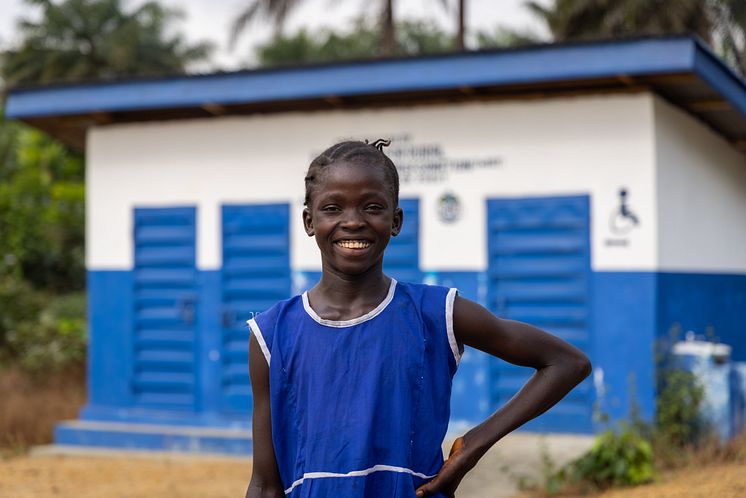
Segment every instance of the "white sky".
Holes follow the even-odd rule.
[[[252,60],[253,46],[268,39],[273,30],[261,20],[250,25],[234,51],[228,50],[228,38],[232,21],[249,0],[160,0],[161,4],[182,9],[187,16],[176,28],[182,30],[190,40],[210,40],[217,46],[213,56],[214,64],[199,70],[234,69],[249,65]],[[363,12],[379,8],[380,3],[363,0],[307,0],[288,19],[286,31],[291,32],[303,26],[311,30],[323,27],[344,29]],[[490,31],[499,24],[515,28],[528,28],[543,34],[542,26],[535,21],[523,5],[524,0],[467,0],[467,30],[473,33],[479,30]],[[429,19],[447,29],[455,31],[455,0],[448,0],[450,11],[446,12],[440,0],[396,0],[395,5],[395,18],[400,19]],[[36,12],[25,4],[23,0],[0,0],[0,47],[12,46],[16,39],[15,23],[18,18],[24,16],[33,16]],[[120,0],[128,8],[142,4],[145,0]]]

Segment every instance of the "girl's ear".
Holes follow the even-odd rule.
[[[313,223],[310,211],[308,207],[305,207],[302,214],[304,228],[308,236],[310,237],[315,235],[315,231],[313,227]]]
[[[403,211],[401,208],[397,207],[394,212],[392,224],[391,235],[395,237],[400,233],[402,227],[404,215],[403,216]]]

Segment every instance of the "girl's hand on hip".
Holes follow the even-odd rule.
[[[419,487],[416,491],[417,498],[431,497],[438,493],[442,493],[449,498],[454,498],[456,490],[464,476],[475,466],[481,455],[475,453],[463,437],[459,437],[454,442],[450,451],[448,459],[444,463],[436,476],[429,482]]]

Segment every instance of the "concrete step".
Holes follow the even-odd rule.
[[[59,422],[55,427],[54,434],[55,445],[82,447],[156,451],[161,452],[175,452],[201,454],[215,454],[245,456],[251,455],[252,449],[251,432],[246,429],[237,429],[126,423],[75,420]]]

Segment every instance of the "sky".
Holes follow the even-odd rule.
[[[250,0],[159,0],[162,4],[183,10],[186,17],[174,27],[183,31],[189,40],[210,40],[216,47],[212,64],[198,70],[229,70],[249,66],[253,61],[253,47],[271,37],[273,29],[264,21],[252,23],[233,51],[228,46],[230,27],[234,18]],[[306,0],[288,19],[286,32],[293,32],[304,26],[310,30],[325,28],[341,30],[351,26],[353,20],[379,3],[365,0]],[[513,28],[530,29],[539,33],[544,33],[541,25],[534,19],[523,5],[525,0],[467,0],[467,29],[472,33],[479,31],[491,31],[499,24]],[[441,0],[397,0],[395,4],[395,18],[431,20],[447,30],[455,31],[455,0],[448,0],[450,11],[444,10]],[[16,20],[24,16],[33,17],[39,13],[25,4],[23,0],[0,0],[0,48],[10,47],[17,41]],[[135,8],[145,0],[121,0],[125,8]]]

